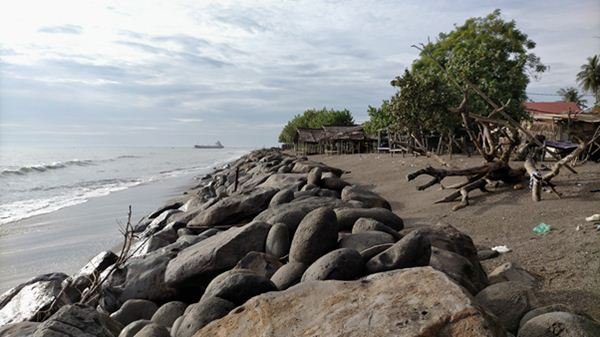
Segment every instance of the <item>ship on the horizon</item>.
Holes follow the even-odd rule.
[[[220,149],[224,148],[224,147],[220,141],[217,141],[215,144],[211,145],[194,145],[194,148],[201,149]]]

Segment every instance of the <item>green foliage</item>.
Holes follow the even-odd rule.
[[[535,54],[528,52],[536,46],[526,35],[517,29],[514,21],[507,22],[502,19],[500,10],[496,10],[484,18],[470,18],[462,25],[447,33],[441,33],[436,41],[425,45],[418,59],[414,61],[411,69],[391,82],[400,90],[392,99],[393,110],[408,128],[415,126],[437,131],[450,130],[458,126],[459,120],[449,109],[458,107],[462,99],[462,93],[457,86],[465,89],[468,82],[476,85],[497,103],[502,105],[511,98],[511,103],[505,110],[510,116],[518,121],[527,117],[522,105],[526,98],[526,88],[529,82],[529,75],[536,76],[545,71],[546,67]],[[486,115],[492,110],[486,102],[475,94],[470,94],[467,106],[468,111]],[[447,69],[448,74],[441,69],[440,65]]]
[[[589,92],[593,94],[596,100],[596,106],[600,106],[600,62],[598,54],[588,58],[588,62],[581,66],[581,71],[577,75],[577,79],[584,91]]]
[[[584,109],[588,106],[586,104],[587,102],[575,87],[568,87],[566,88],[562,88],[557,91],[558,96],[560,94],[564,102],[575,102],[580,108]]]
[[[307,110],[302,114],[295,115],[293,119],[286,124],[279,136],[279,142],[291,144],[298,128],[319,128],[323,126],[345,126],[354,125],[354,120],[352,115],[349,110],[345,109],[341,110],[328,109],[324,107],[320,110],[312,109]]]
[[[391,125],[394,121],[394,115],[392,114],[390,102],[389,100],[384,100],[379,108],[369,106],[367,112],[370,119],[363,124],[364,129],[368,134],[373,135],[377,134],[378,130],[385,128]]]

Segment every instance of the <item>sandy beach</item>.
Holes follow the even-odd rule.
[[[425,191],[417,191],[415,186],[427,181],[427,176],[408,183],[405,175],[428,165],[439,167],[439,163],[430,158],[383,154],[359,154],[355,155],[331,156],[320,155],[309,158],[350,171],[343,177],[350,182],[368,187],[379,193],[390,202],[394,211],[404,219],[407,224],[444,222],[451,224],[472,237],[476,245],[489,247],[507,245],[513,251],[496,258],[483,262],[488,272],[506,262],[515,262],[543,278],[543,294],[541,300],[547,303],[565,303],[595,318],[600,319],[600,231],[596,230],[593,224],[585,221],[585,217],[600,212],[600,193],[590,191],[600,188],[600,165],[591,162],[576,168],[579,174],[573,174],[564,169],[554,181],[563,196],[560,200],[554,195],[544,193],[542,202],[533,203],[527,190],[511,190],[499,189],[487,194],[478,191],[472,193],[471,205],[461,210],[451,211],[456,203],[434,204],[435,201],[449,194],[451,190],[443,190],[437,185]],[[476,157],[454,156],[452,161],[445,155],[444,160],[457,167],[464,167],[479,163],[481,159]],[[537,235],[531,229],[543,221],[553,228],[548,234]],[[447,178],[446,185],[454,181]]]
[[[109,249],[122,241],[118,225],[126,223],[128,205],[132,205],[132,218],[134,222],[158,208],[170,198],[178,195],[192,183],[192,176],[183,176],[154,183],[141,185],[105,196],[91,199],[85,203],[59,210],[55,212],[29,218],[0,227],[0,293],[36,275],[60,271],[66,273],[72,273],[78,270],[93,257],[100,252]]]

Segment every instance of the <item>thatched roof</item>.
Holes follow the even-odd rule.
[[[364,131],[362,126],[324,126],[323,129],[325,133],[325,137],[329,140],[364,140],[368,138]]]
[[[324,139],[325,133],[323,129],[300,128],[298,128],[294,140],[295,142],[306,143],[318,143]]]

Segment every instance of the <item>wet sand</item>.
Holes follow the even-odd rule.
[[[94,256],[104,250],[110,249],[121,242],[121,236],[119,232],[119,224],[125,224],[127,220],[128,205],[132,205],[132,222],[136,223],[139,219],[164,204],[168,199],[180,194],[193,182],[192,176],[185,176],[137,186],[105,196],[91,199],[85,203],[61,209],[55,212],[29,218],[0,227],[0,293],[34,276],[52,272],[63,272],[69,274],[77,271]]]

